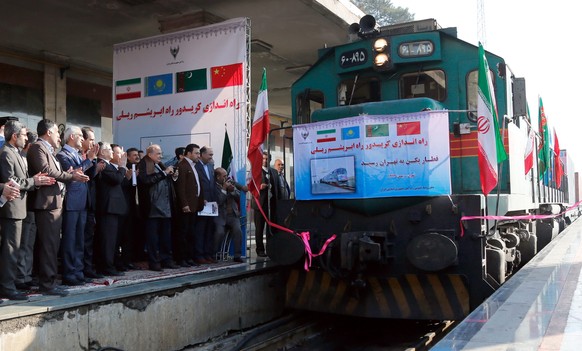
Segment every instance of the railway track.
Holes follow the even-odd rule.
[[[427,322],[429,321],[378,320],[354,318],[315,314],[292,314],[245,332],[228,335],[203,345],[192,346],[183,350],[214,351],[220,350],[245,351],[270,351],[274,350],[297,351],[318,351],[341,350],[374,351],[382,350],[393,351],[399,350],[414,351],[422,351],[427,350],[439,340],[451,329],[454,323],[450,321]]]

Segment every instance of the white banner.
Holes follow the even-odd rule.
[[[174,148],[192,143],[213,148],[215,165],[220,166],[226,127],[232,143],[236,174],[244,179],[246,147],[245,133],[248,103],[247,74],[248,65],[247,42],[248,23],[246,18],[239,18],[208,26],[114,45],[113,94],[113,127],[114,141],[126,148],[135,147],[145,150],[151,144],[161,144],[165,161],[174,157]]]
[[[447,111],[432,111],[398,115],[361,116],[294,126],[294,159],[297,200],[324,199],[369,198],[404,196],[437,196],[451,193],[451,184],[448,117]]]

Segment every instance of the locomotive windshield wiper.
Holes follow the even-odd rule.
[[[350,98],[348,104],[349,105],[351,105],[353,96],[354,96],[356,86],[359,75],[360,74],[357,74],[354,79],[354,83],[353,84],[351,93]]]

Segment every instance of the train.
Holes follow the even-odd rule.
[[[321,184],[322,183],[336,185],[340,186],[347,185],[348,181],[347,171],[345,168],[341,167],[334,170],[325,176],[320,179]]]
[[[320,49],[317,61],[291,87],[293,130],[293,199],[277,201],[276,221],[295,233],[275,232],[267,243],[268,257],[286,267],[286,306],[293,309],[372,318],[431,320],[461,320],[493,293],[575,219],[577,211],[565,211],[574,200],[567,197],[573,180],[563,174],[560,182],[540,176],[537,161],[531,171],[525,172],[524,153],[529,127],[524,78],[516,77],[501,56],[485,51],[492,79],[500,128],[508,159],[499,164],[499,183],[486,197],[481,190],[478,157],[477,83],[479,62],[478,47],[457,37],[456,28],[441,28],[434,18],[378,28],[373,17],[366,16],[350,27],[350,41],[342,45]],[[332,155],[337,169],[344,168],[354,176],[355,188],[353,192],[318,193],[313,191],[317,170],[309,169],[309,161],[323,162]],[[316,257],[306,257],[306,252],[323,253]],[[499,221],[488,216],[509,216]],[[460,219],[476,215],[471,221]],[[540,220],[534,215],[549,215]],[[327,175],[318,179],[327,183]]]

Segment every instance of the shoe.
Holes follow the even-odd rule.
[[[63,285],[72,286],[80,286],[86,284],[84,283],[86,282],[75,279],[63,279],[62,282]]]
[[[194,260],[195,263],[200,264],[207,264],[211,263],[211,262],[203,258],[198,258]]]
[[[116,266],[116,270],[120,272],[124,272],[127,271],[127,270],[124,265],[118,265],[120,266]]]
[[[163,271],[162,267],[160,266],[162,265],[155,263],[157,264],[150,264],[149,266],[149,270],[154,271]]]
[[[63,297],[68,295],[69,294],[67,291],[56,288],[51,288],[53,289],[45,290],[39,290],[40,293],[44,295],[56,296],[60,296]]]
[[[162,263],[161,266],[163,268],[173,269],[177,269],[181,267],[180,266],[175,264],[174,262],[170,261],[168,262]]]
[[[82,281],[85,283],[92,283],[95,281],[91,278],[88,278],[86,277],[81,280]]]
[[[15,283],[15,287],[19,290],[23,290],[25,291],[30,290],[31,286],[30,286],[26,283]]]
[[[104,278],[104,276],[103,275],[93,271],[85,271],[84,274],[85,277],[90,278],[97,279]]]
[[[107,270],[102,273],[106,276],[122,276],[125,274],[116,270]]]
[[[137,270],[137,267],[131,263],[127,263],[129,264],[125,264],[124,266],[126,269],[127,270]]]
[[[191,265],[186,262],[188,261],[181,261],[177,264],[181,267],[188,268],[186,267],[191,267]]]
[[[209,262],[210,263],[216,263],[219,262],[211,257],[205,257],[205,260]]]
[[[191,259],[187,259],[189,260],[186,260],[186,264],[188,264],[190,266],[199,266],[199,264],[198,264]]]
[[[1,294],[0,296],[4,298],[6,298],[10,300],[15,300],[22,301],[29,300],[29,298],[27,295],[17,292],[13,292],[15,293],[9,293]]]
[[[245,261],[240,257],[235,257],[234,259],[233,257],[233,262],[243,263]]]
[[[268,257],[266,253],[264,252],[257,252],[258,257]]]

